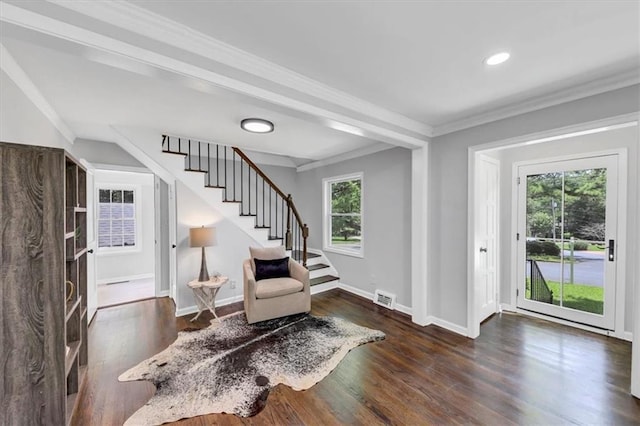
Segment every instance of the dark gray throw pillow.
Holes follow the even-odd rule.
[[[269,260],[254,259],[256,272],[255,277],[257,281],[264,279],[290,277],[288,263],[289,265],[289,257],[279,259]]]

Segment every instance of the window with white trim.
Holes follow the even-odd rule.
[[[323,246],[325,250],[359,257],[363,257],[362,209],[362,190],[363,172],[323,179],[324,203]]]
[[[135,191],[132,189],[114,188],[98,188],[98,248],[103,249],[111,248],[118,249],[124,249],[135,248],[137,244]]]

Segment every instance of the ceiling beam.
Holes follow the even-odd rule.
[[[250,74],[323,101],[422,136],[431,136],[432,130],[429,125],[412,119],[324,84],[272,62],[223,42],[192,28],[129,2],[70,2],[66,0],[48,0],[49,2],[100,21],[179,49],[215,61],[240,72]]]
[[[0,67],[33,104],[34,104],[71,145],[76,137],[73,131],[67,125],[26,73],[19,65],[8,51],[3,44],[0,43]]]
[[[237,93],[287,109],[298,115],[303,115],[324,126],[348,133],[356,133],[368,138],[411,149],[424,146],[429,137],[424,136],[414,136],[415,133],[399,131],[397,125],[388,126],[363,120],[356,114],[348,114],[323,107],[231,78],[201,67],[164,55],[82,28],[6,3],[0,3],[0,20],[15,25],[85,46],[114,54],[180,75],[196,78]]]

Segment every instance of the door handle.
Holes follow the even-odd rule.
[[[615,241],[612,239],[609,240],[608,251],[608,260],[610,261],[614,261],[615,259]]]
[[[93,249],[89,249],[88,252],[88,253],[92,253],[91,254],[95,251]]]
[[[487,252],[487,248],[485,247],[480,247],[479,251],[482,253],[482,252],[486,253]]]
[[[176,244],[172,244],[172,248],[176,248]]]

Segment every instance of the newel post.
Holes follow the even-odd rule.
[[[309,233],[309,229],[306,223],[303,226],[302,234],[303,238],[303,266],[307,267],[307,240]]]
[[[286,250],[291,250],[292,248],[292,244],[291,221],[291,212],[292,198],[291,194],[288,194],[286,199],[287,203],[287,228],[285,236],[285,246]]]

